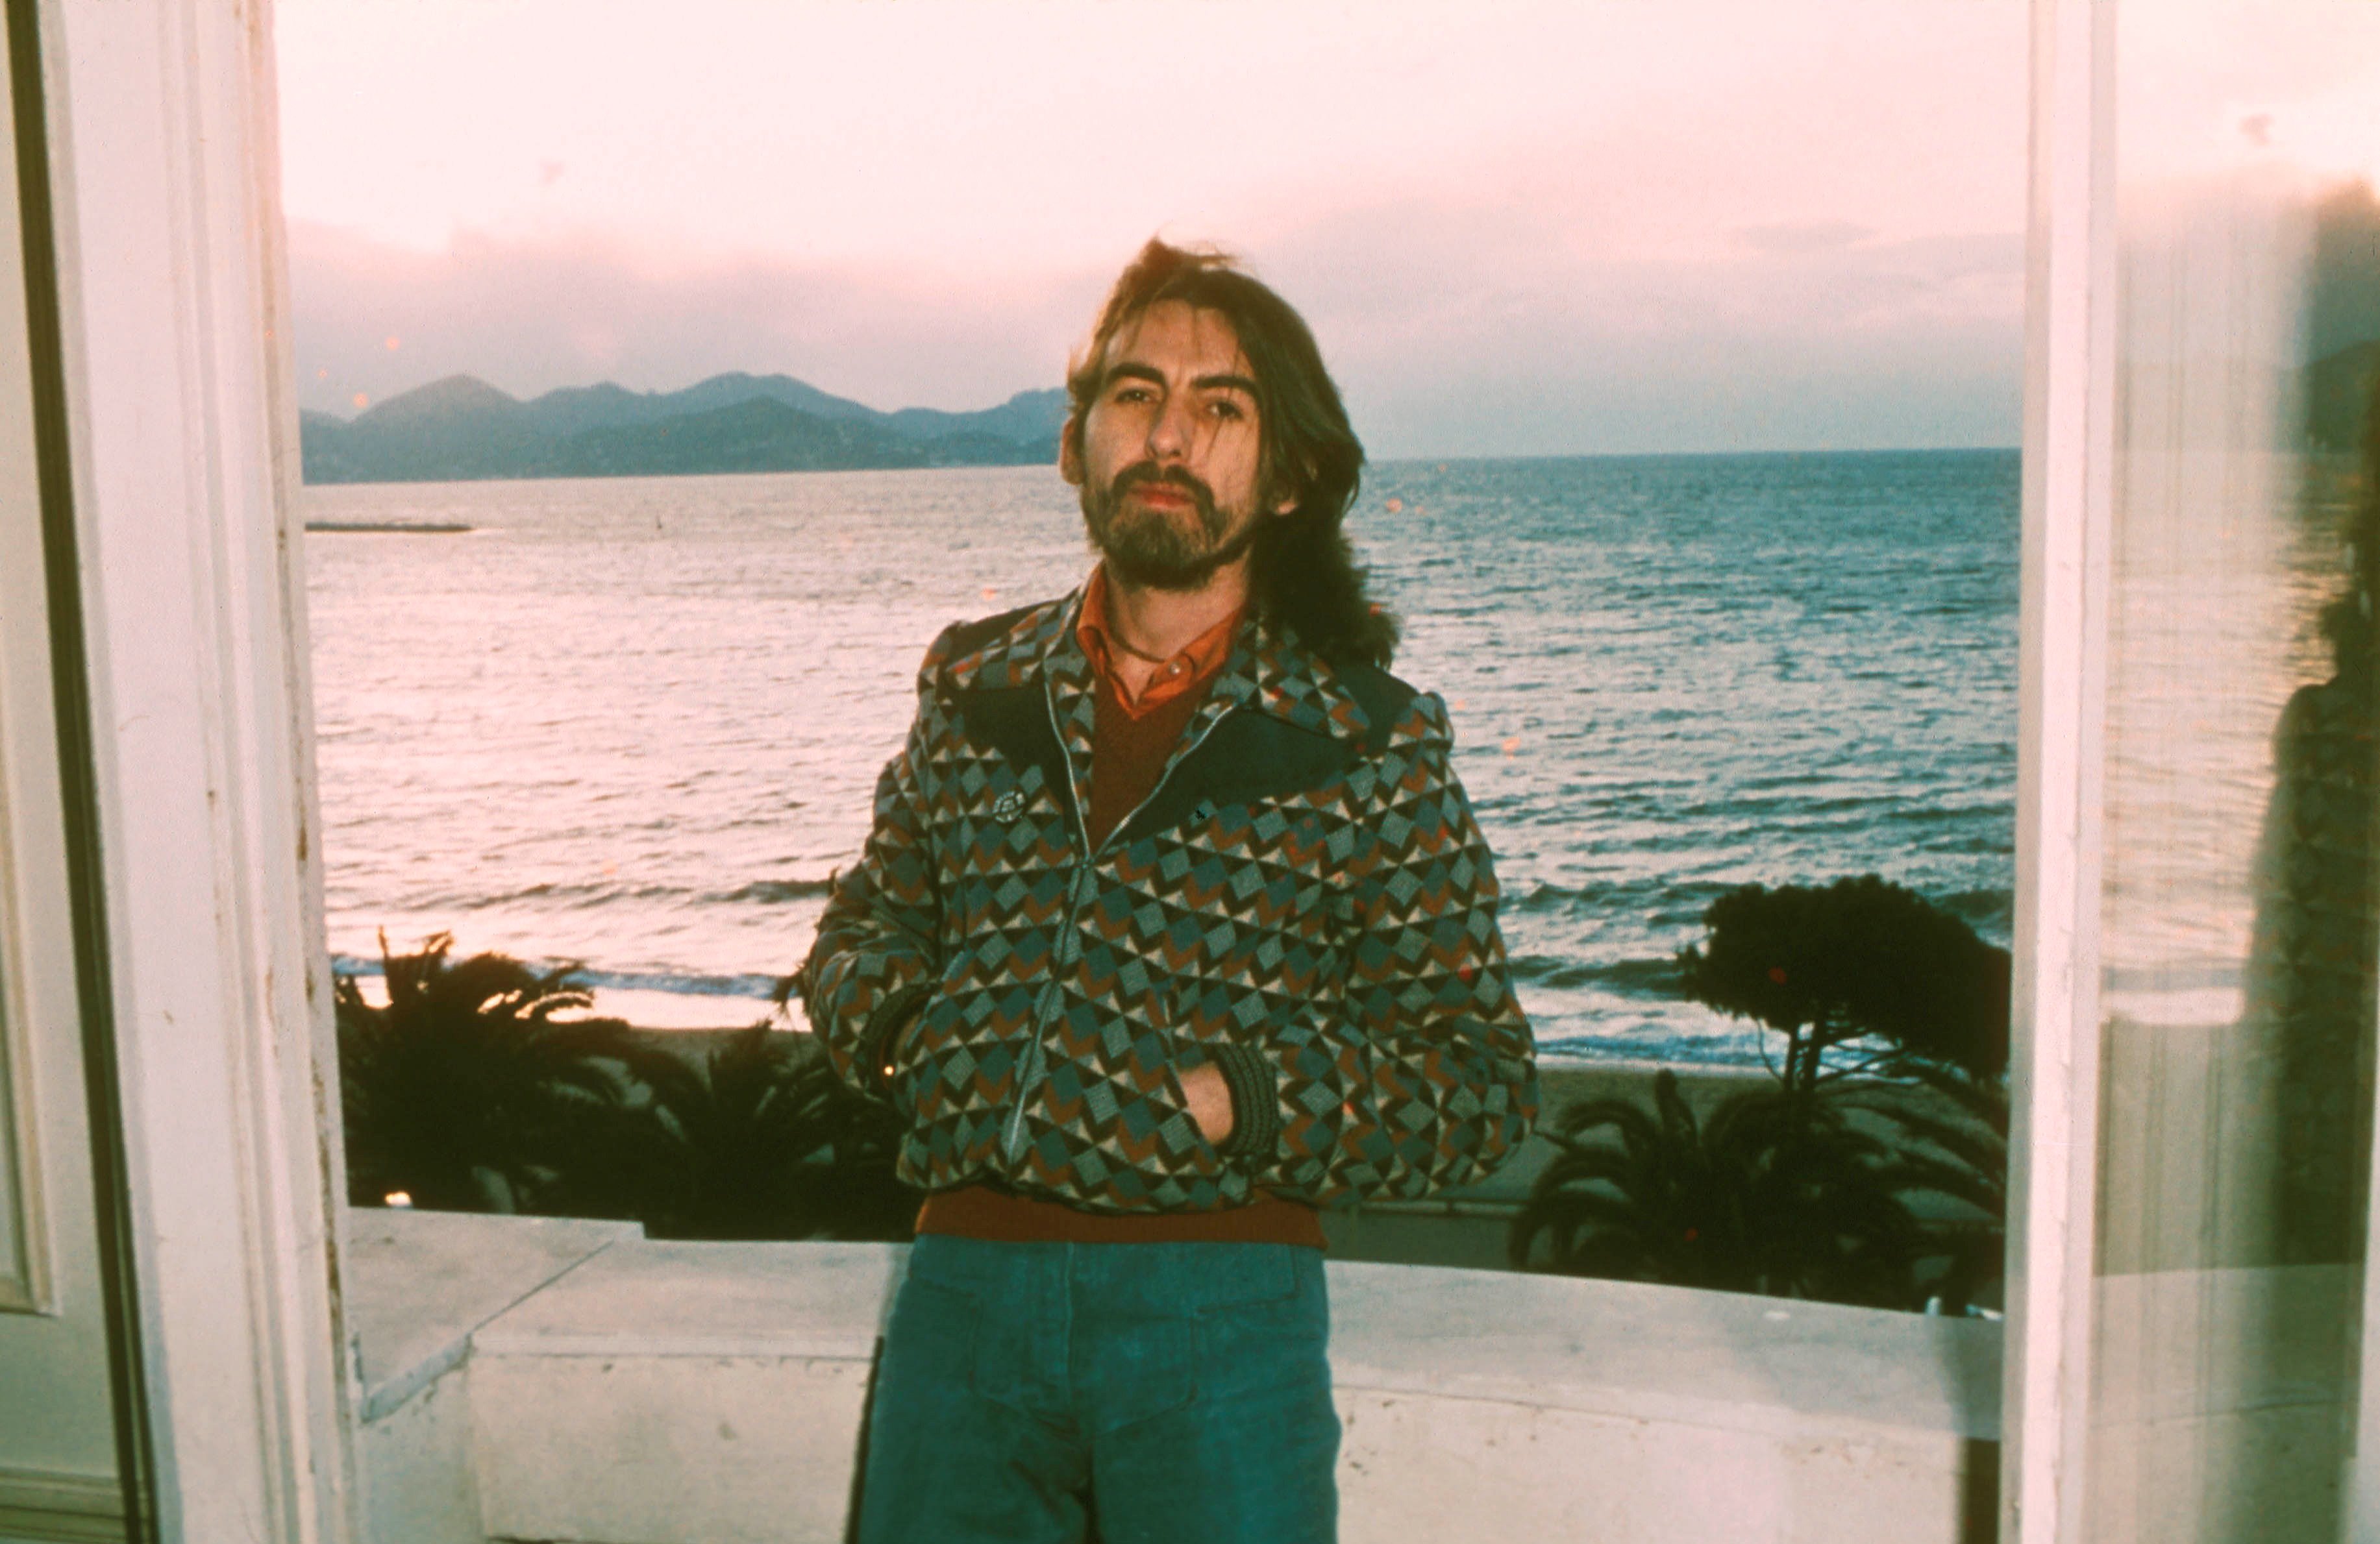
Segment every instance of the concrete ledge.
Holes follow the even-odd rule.
[[[646,1242],[615,1247],[486,1326],[474,1340],[471,1396],[482,1516],[492,1537],[733,1544],[843,1538],[876,1342],[906,1260],[905,1246]]]
[[[1342,1420],[1342,1538],[1353,1544],[1437,1538],[1759,1541],[1766,1544],[1980,1544],[1996,1519],[2000,1333],[1996,1323],[1562,1277],[1332,1261],[1333,1356]],[[841,1539],[876,1340],[907,1258],[902,1246],[648,1242],[625,1224],[385,1212],[354,1218],[347,1285],[369,1418],[358,1441],[369,1534],[379,1544],[482,1544],[491,1538],[645,1544]],[[2143,1537],[2199,1537],[2213,1473],[2228,1533],[2336,1520],[2361,1278],[2341,1267],[2120,1275],[2101,1281],[2095,1463],[2106,1508],[2143,1520]]]
[[[1981,1320],[1937,1318],[1733,1294],[1516,1273],[1332,1263],[1334,1376],[1339,1385],[1766,1432],[1863,1437],[1884,1431],[1924,1434],[1945,1442],[1998,1440],[2000,1325]]]
[[[506,1309],[618,1241],[642,1238],[642,1228],[634,1223],[421,1212],[406,1209],[358,1209],[349,1211],[345,1269],[346,1315],[363,1392],[361,1417],[368,1425],[393,1412],[464,1358],[474,1332]]]
[[[1609,1543],[1688,1538],[1954,1544],[1992,1507],[1999,1331],[1997,1325],[1716,1294],[1498,1273],[1333,1262],[1333,1354],[1346,1432],[1341,1478],[1349,1544],[1436,1537],[1592,1538]],[[714,1245],[638,1241],[614,1245],[486,1325],[473,1339],[470,1393],[481,1506],[491,1536],[582,1540],[837,1540],[851,1488],[871,1354],[906,1253],[897,1245]]]
[[[478,1357],[595,1356],[822,1357],[868,1361],[906,1262],[905,1245],[821,1243],[718,1243],[640,1240],[614,1246],[486,1324],[474,1339]]]
[[[472,1425],[468,1362],[475,1332],[498,1315],[618,1242],[642,1237],[634,1224],[374,1209],[349,1212],[344,1278],[347,1319],[361,1390],[357,1453],[367,1538],[374,1544],[483,1544],[485,1538]]]
[[[1345,1433],[1342,1455],[1342,1537],[1362,1541],[1475,1537],[1614,1541],[1694,1539],[1969,1544],[1989,1538],[1997,1503],[1998,1325],[1706,1292],[1508,1273],[1360,1265],[1333,1267],[1333,1360]]]

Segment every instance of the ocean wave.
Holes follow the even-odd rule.
[[[1517,955],[1509,959],[1513,979],[1520,985],[1560,989],[1597,987],[1620,996],[1642,999],[1677,999],[1677,962],[1670,957],[1606,960],[1558,959],[1541,955]]]
[[[587,971],[578,973],[578,978],[592,986],[604,989],[658,992],[685,995],[713,997],[765,998],[773,996],[783,977],[761,973],[715,974],[666,971]]]
[[[408,909],[425,912],[484,911],[531,902],[563,903],[577,911],[625,902],[650,905],[720,905],[776,904],[824,897],[831,892],[832,877],[757,880],[728,890],[707,890],[668,883],[543,882],[483,892],[440,892],[407,899]]]
[[[477,892],[445,891],[405,898],[407,910],[426,912],[479,911],[534,901],[564,902],[579,909],[620,902],[665,902],[688,899],[689,892],[679,887],[659,884],[633,885],[598,881],[590,882],[543,882]]]
[[[1763,1065],[1757,1041],[1748,1036],[1729,1034],[1684,1035],[1645,1032],[1539,1038],[1536,1048],[1541,1061],[1645,1061],[1670,1065],[1755,1068]]]
[[[817,879],[774,879],[751,882],[734,890],[703,896],[704,901],[724,904],[761,903],[773,904],[800,899],[822,898],[831,892],[832,879],[829,877]]]
[[[1678,883],[1653,876],[1638,879],[1579,886],[1543,882],[1505,899],[1506,910],[1522,914],[1588,911],[1638,915],[1654,920],[1687,915],[1697,918],[1709,902],[1734,887],[1707,880]]]
[[[590,969],[562,959],[526,959],[521,962],[538,971],[571,967],[567,984],[587,989],[665,993],[684,996],[771,999],[784,978],[763,973],[710,973],[673,970],[610,971]],[[334,975],[378,979],[384,974],[382,960],[334,953],[331,963]]]

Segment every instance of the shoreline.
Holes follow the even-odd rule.
[[[1682,1084],[1710,1080],[1769,1079],[1773,1076],[1762,1063],[1655,1059],[1634,1053],[1609,1057],[1569,1051],[1541,1052],[1537,1055],[1541,1083],[1547,1086],[1550,1106],[1552,1085],[1604,1077],[1649,1080],[1661,1069],[1677,1073]],[[682,1027],[631,1024],[630,1031],[658,1047],[691,1051],[749,1031],[753,1025],[728,1026],[715,1025]],[[771,1024],[771,1033],[808,1036],[811,1031],[796,1024]],[[1580,1097],[1603,1097],[1598,1092]],[[1690,1092],[1689,1104],[1697,1103]]]

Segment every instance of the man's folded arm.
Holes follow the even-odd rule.
[[[919,1008],[940,973],[940,905],[918,778],[929,708],[923,704],[903,751],[886,765],[878,781],[870,833],[860,862],[835,876],[812,949],[799,974],[811,1027],[839,1078],[876,1098],[890,1098],[890,1059],[896,1034]]]
[[[1395,739],[1407,751],[1398,786],[1381,792],[1390,808],[1356,875],[1357,922],[1342,1003],[1274,1028],[1266,1044],[1217,1046],[1214,1056],[1232,1092],[1233,1128],[1221,1150],[1225,1158],[1247,1164],[1257,1184],[1275,1193],[1321,1202],[1349,1194],[1411,1198],[1483,1179],[1525,1139],[1536,1114],[1538,1092],[1531,1030],[1513,995],[1495,911],[1499,892],[1488,850],[1450,765],[1451,737],[1439,698],[1415,696]]]

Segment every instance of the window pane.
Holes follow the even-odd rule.
[[[2380,154],[2380,12],[2367,5],[2255,6],[2198,3],[2128,6],[2118,23],[2119,299],[2102,958],[2105,976],[2097,1292],[2086,1535],[2095,1539],[2335,1538],[2351,1417],[2369,1162],[2373,1037],[2374,591],[2380,586],[2380,515],[2363,403],[2380,333],[2379,211],[2369,179]]]

